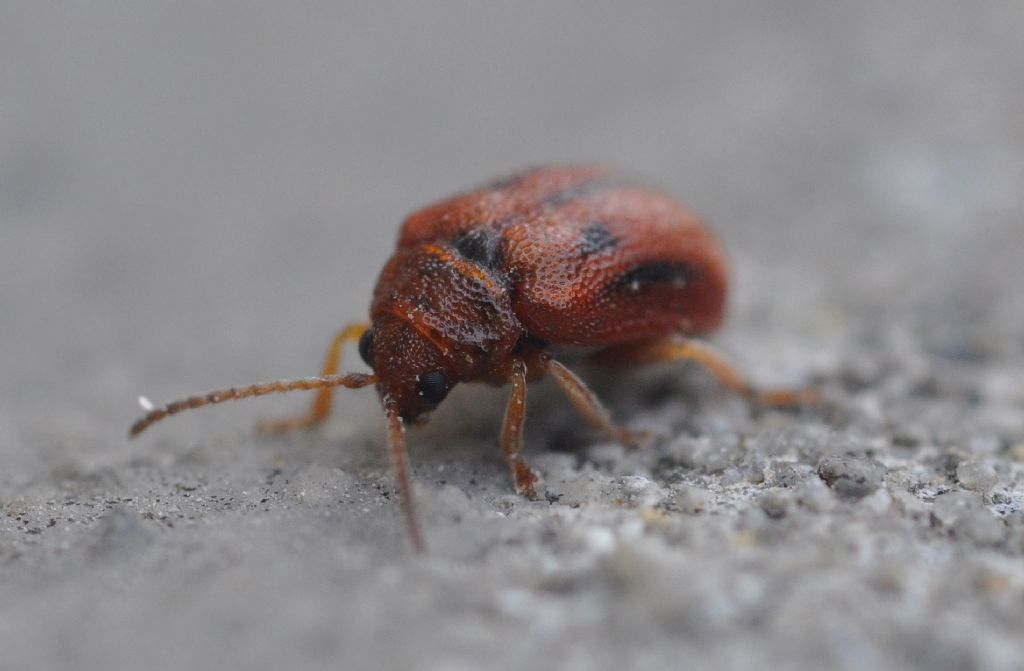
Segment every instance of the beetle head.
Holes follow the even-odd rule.
[[[504,362],[522,331],[511,305],[511,294],[501,276],[465,258],[456,248],[430,243],[398,250],[385,266],[378,281],[370,311],[372,325],[359,349],[378,377],[377,386],[386,408],[406,421],[414,421],[435,408],[456,383],[489,376],[496,365]]]
[[[386,409],[395,412],[406,422],[422,421],[426,415],[440,404],[454,385],[461,381],[460,371],[455,370],[437,343],[415,327],[414,323],[388,315],[377,318],[360,340],[359,351],[362,358],[373,370],[378,379],[377,387]]]

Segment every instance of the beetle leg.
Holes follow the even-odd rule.
[[[699,364],[715,377],[723,386],[757,403],[770,406],[794,406],[815,404],[821,401],[819,392],[812,389],[760,389],[754,385],[727,360],[726,356],[708,344],[701,341],[680,336],[675,336],[657,340],[617,345],[597,352],[592,358],[596,362],[615,364],[640,364],[686,360],[691,360]]]
[[[500,438],[500,446],[507,459],[518,493],[534,500],[537,496],[535,486],[538,477],[528,466],[521,455],[525,414],[527,366],[521,358],[513,359],[510,382],[512,387],[506,408]]]
[[[312,427],[321,423],[329,417],[334,388],[325,388],[320,390],[314,399],[309,411],[304,415],[277,420],[268,420],[257,423],[257,430],[262,433],[281,433],[293,430]],[[335,375],[339,369],[341,353],[344,344],[350,342],[358,342],[369,326],[364,323],[350,323],[334,337],[325,360],[322,371],[322,376],[328,376]]]
[[[646,442],[643,434],[634,432],[613,422],[609,411],[579,377],[563,365],[547,355],[542,355],[541,362],[544,370],[551,375],[575,408],[589,425],[604,432],[611,438],[633,448],[642,447]]]

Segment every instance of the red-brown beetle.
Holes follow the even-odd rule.
[[[728,281],[725,261],[715,238],[692,212],[659,191],[622,178],[605,168],[586,165],[531,169],[416,211],[404,221],[395,253],[385,265],[375,288],[368,324],[350,324],[334,338],[320,377],[281,381],[216,391],[181,400],[151,411],[130,428],[133,437],[167,415],[213,403],[292,390],[319,390],[308,415],[262,425],[263,430],[278,431],[314,426],[327,418],[334,388],[376,386],[387,417],[390,452],[412,543],[420,551],[424,546],[412,502],[403,425],[423,420],[458,382],[477,381],[512,385],[499,440],[519,493],[533,498],[537,477],[520,456],[527,382],[549,373],[586,421],[622,443],[636,444],[635,435],[613,423],[609,413],[582,381],[550,355],[550,346],[593,347],[592,358],[606,363],[631,364],[687,359],[700,363],[728,388],[764,404],[793,405],[816,400],[814,392],[790,390],[758,391],[709,346],[690,338],[712,331],[722,321]],[[374,374],[337,374],[342,345],[357,341],[359,353]]]

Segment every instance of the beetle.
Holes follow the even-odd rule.
[[[386,417],[390,455],[411,542],[418,552],[424,547],[412,497],[404,434],[407,424],[422,423],[458,382],[478,381],[511,387],[499,437],[517,492],[535,499],[538,477],[521,456],[527,383],[549,374],[588,424],[624,444],[637,446],[640,436],[613,422],[610,414],[586,384],[553,356],[552,347],[588,348],[597,362],[624,365],[680,360],[697,361],[729,389],[763,404],[786,406],[815,402],[816,394],[809,390],[759,390],[711,346],[697,339],[722,323],[729,281],[723,252],[712,233],[694,213],[662,192],[597,165],[563,165],[526,170],[421,209],[408,216],[401,227],[396,250],[384,266],[374,290],[368,323],[350,323],[333,338],[320,376],[224,389],[186,398],[149,411],[130,428],[134,437],[157,421],[181,411],[230,400],[296,390],[319,390],[308,413],[298,417],[261,424],[260,430],[274,432],[313,427],[328,418],[334,388],[376,387]],[[338,374],[342,347],[357,342],[358,353],[373,373]]]

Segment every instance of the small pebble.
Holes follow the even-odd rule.
[[[906,515],[919,516],[924,515],[929,511],[930,507],[927,503],[912,493],[904,489],[895,488],[890,491],[893,502],[894,508]]]
[[[880,486],[887,472],[885,465],[873,458],[832,455],[821,460],[818,469],[818,475],[841,497],[849,499],[859,499],[875,491]]]
[[[998,475],[993,467],[983,462],[967,460],[959,463],[956,469],[957,478],[961,486],[966,489],[979,492],[985,492],[992,488],[998,481]]]
[[[951,526],[959,519],[976,510],[982,509],[982,500],[979,493],[964,491],[952,491],[940,495],[935,498],[932,509],[932,513],[937,520],[947,526]]]
[[[796,499],[800,505],[812,512],[820,513],[830,510],[835,506],[836,502],[829,489],[820,479],[808,479],[795,490]]]
[[[775,461],[771,463],[771,471],[770,484],[776,487],[794,487],[802,481],[806,477],[805,472],[801,471],[795,464],[781,461]]]
[[[711,501],[711,492],[703,489],[688,485],[683,485],[671,499],[671,502],[677,510],[684,513],[693,514],[702,512],[707,509]]]
[[[777,519],[784,517],[787,513],[793,502],[793,497],[791,493],[785,490],[777,489],[768,489],[761,493],[757,500],[761,508],[770,518]]]
[[[621,486],[623,495],[627,502],[632,505],[653,505],[657,502],[658,496],[658,486],[652,481],[644,476],[636,475],[626,476],[621,479]]]

